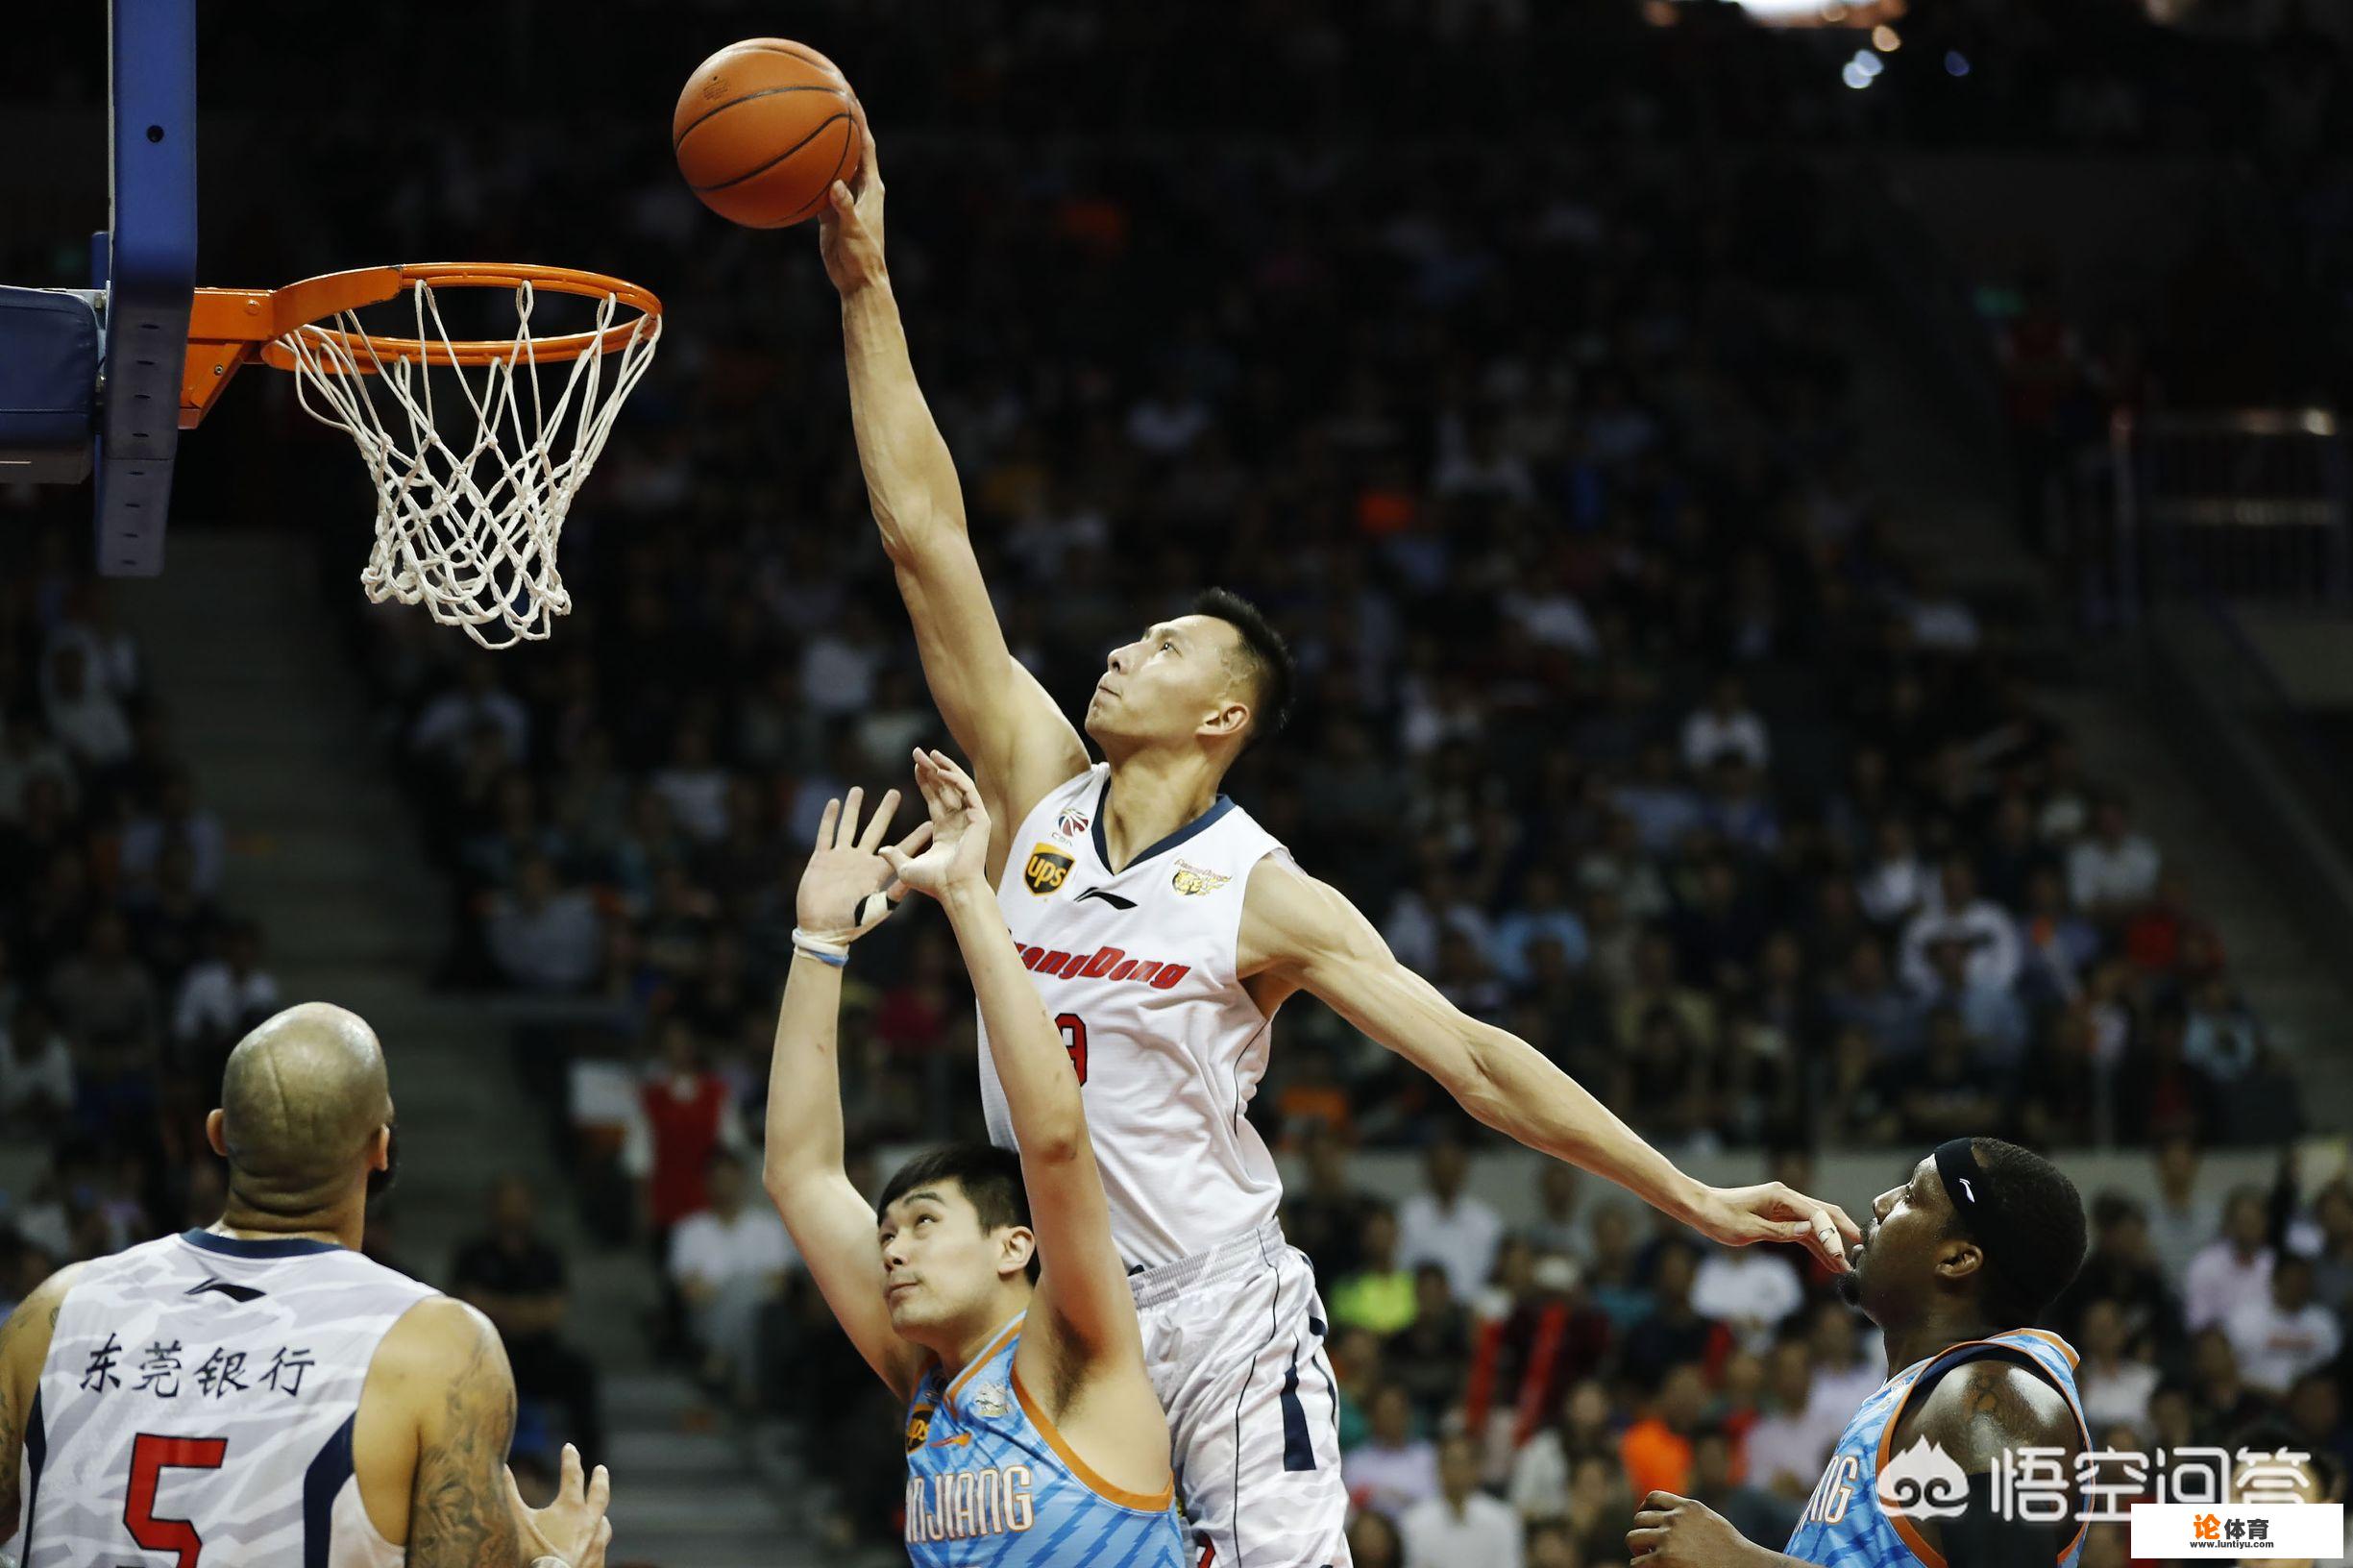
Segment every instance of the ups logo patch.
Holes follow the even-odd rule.
[[[1064,884],[1073,865],[1072,854],[1042,841],[1035,845],[1025,865],[1024,883],[1034,894],[1042,896],[1054,893]]]
[[[914,1454],[922,1448],[927,1440],[929,1425],[936,1407],[929,1404],[921,1404],[911,1409],[905,1439],[905,1451],[909,1454]]]

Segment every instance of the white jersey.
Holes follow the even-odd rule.
[[[1049,793],[1017,826],[998,891],[1003,915],[1081,1077],[1091,1140],[1107,1192],[1114,1240],[1130,1266],[1154,1267],[1198,1254],[1275,1218],[1281,1194],[1280,1173],[1245,1114],[1266,1066],[1271,1026],[1237,976],[1238,940],[1246,889],[1256,863],[1285,846],[1226,797],[1114,873],[1108,867],[1101,820],[1110,769],[1102,763]],[[992,1140],[1012,1148],[1016,1140],[983,1025],[979,1052],[984,1108]]]
[[[317,1239],[240,1239],[191,1230],[86,1264],[62,1301],[24,1441],[22,1568],[77,1568],[131,1562],[252,1568],[399,1568],[405,1552],[382,1539],[364,1513],[354,1474],[352,1437],[361,1391],[378,1343],[405,1311],[435,1292],[352,1251]]]

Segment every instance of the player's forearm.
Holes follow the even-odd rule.
[[[1085,1147],[1086,1128],[1079,1086],[1059,1032],[1048,1017],[1031,978],[1019,963],[995,896],[984,881],[976,880],[952,888],[942,901],[948,914],[989,1034],[992,1055],[1025,1165],[1034,1159],[1056,1164],[1076,1157]]]
[[[797,954],[791,962],[777,1026],[765,1123],[764,1183],[781,1205],[790,1188],[801,1177],[836,1174],[844,1168],[845,1139],[838,1062],[837,1036],[842,982],[841,968]]]
[[[1612,1182],[1673,1217],[1687,1220],[1697,1212],[1703,1186],[1683,1172],[1581,1085],[1527,1042],[1504,1030],[1464,1018],[1469,1076],[1448,1086],[1463,1108],[1481,1121],[1528,1147],[1570,1163]]]
[[[844,334],[854,433],[873,514],[891,558],[903,566],[918,562],[928,537],[941,529],[962,529],[965,519],[960,485],[950,451],[932,415],[916,376],[898,309],[887,280],[844,296]]]

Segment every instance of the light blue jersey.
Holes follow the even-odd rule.
[[[2038,1330],[2017,1330],[1951,1346],[1897,1373],[1860,1406],[1840,1438],[1803,1515],[1784,1550],[1788,1556],[1827,1568],[1944,1568],[1944,1559],[1902,1514],[1890,1514],[1880,1502],[1880,1478],[1885,1469],[1912,1472],[1933,1488],[1937,1479],[1925,1467],[1930,1458],[1924,1447],[1917,1457],[1892,1455],[1893,1434],[1911,1393],[1968,1360],[2023,1355],[2064,1393],[2074,1411],[2088,1450],[2090,1441],[2074,1379],[2075,1354],[2059,1336]],[[2058,1568],[2074,1568],[2083,1548],[2081,1528],[2055,1559]],[[1947,1482],[1958,1483],[1958,1468],[1954,1465]]]
[[[1188,1561],[1171,1486],[1150,1496],[1122,1491],[1101,1481],[1069,1448],[1013,1370],[1022,1319],[1016,1317],[952,1383],[934,1365],[910,1400],[906,1436],[907,1471],[905,1540],[914,1568],[1187,1568]]]

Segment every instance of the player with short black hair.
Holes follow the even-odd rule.
[[[983,1230],[1031,1229],[1032,1221],[1018,1156],[1010,1150],[987,1143],[956,1143],[912,1157],[887,1182],[876,1201],[876,1220],[881,1223],[893,1206],[914,1189],[950,1182],[973,1209],[976,1220]],[[1033,1251],[1026,1272],[1034,1286],[1039,1274],[1039,1259]]]
[[[1183,1568],[1165,1418],[1148,1380],[1137,1314],[1116,1250],[1085,1113],[1059,1039],[1007,942],[984,870],[990,821],[972,781],[943,756],[919,753],[917,772],[932,820],[894,848],[882,844],[898,794],[892,791],[861,833],[862,791],[828,804],[797,894],[794,960],[780,1010],[770,1087],[764,1181],[821,1290],[853,1345],[907,1407],[904,1538],[915,1568],[1048,1568],[1090,1561],[1137,1568]],[[836,1038],[843,974],[851,945],[908,890],[928,894],[946,910],[983,1013],[995,1034],[1021,1151],[959,1144],[915,1157],[895,1173],[870,1211],[846,1176]]]
[[[1597,1172],[1721,1242],[1801,1241],[1836,1270],[1857,1230],[1844,1213],[1774,1182],[1719,1190],[1688,1177],[1527,1041],[1467,1015],[1398,961],[1373,924],[1336,889],[1303,872],[1281,843],[1219,790],[1242,750],[1279,729],[1289,702],[1290,659],[1265,617],[1237,594],[1217,589],[1111,651],[1084,713],[1085,738],[1010,649],[968,530],[958,473],[916,379],[883,254],[884,184],[869,135],[856,194],[838,183],[821,221],[821,255],[842,304],[852,421],[872,511],[909,614],[931,695],[977,779],[995,827],[987,864],[1013,939],[1085,1086],[1116,1243],[1134,1275],[1154,1383],[1170,1416],[1188,1521],[1214,1563],[1300,1568],[1347,1563],[1334,1376],[1322,1343],[1327,1317],[1307,1259],[1287,1244],[1277,1220],[1282,1177],[1245,1112],[1268,1065],[1271,1020],[1287,996],[1304,991],[1428,1073],[1479,1120],[1532,1148]],[[993,1141],[1015,1142],[993,1039],[981,1030],[981,1095]]]
[[[2032,1326],[2080,1269],[2086,1247],[2082,1203],[2072,1182],[2048,1159],[1998,1139],[1950,1139],[1913,1166],[1903,1184],[1880,1194],[1840,1290],[1884,1330],[1891,1376],[1858,1409],[1842,1434],[1784,1554],[1751,1543],[1704,1504],[1660,1491],[1649,1493],[1626,1540],[1642,1568],[1748,1568],[1802,1563],[1856,1568],[1911,1568],[1923,1562],[1952,1568],[2071,1568],[2082,1552],[2083,1528],[2074,1517],[2074,1458],[2093,1446],[2074,1380],[2075,1353],[2059,1335]],[[2068,1517],[2047,1524],[1997,1507],[1993,1481],[2005,1454],[2026,1448],[2049,1450],[2067,1482]],[[1901,1511],[1882,1506],[1883,1495],[1911,1496],[1917,1506]]]

